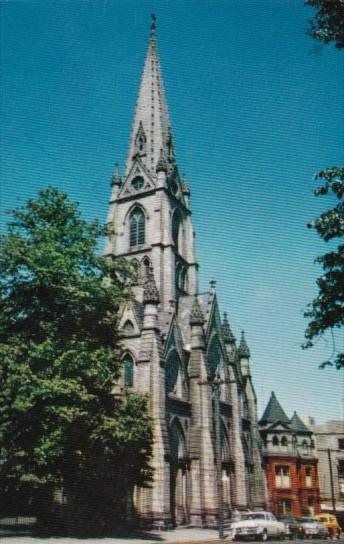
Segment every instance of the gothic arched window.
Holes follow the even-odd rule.
[[[174,349],[168,357],[165,366],[165,383],[166,393],[172,393],[176,396],[180,398],[187,398],[188,394],[188,387],[186,378],[182,364],[178,354]]]
[[[179,250],[179,233],[181,220],[179,211],[175,211],[173,215],[172,222],[172,239],[175,246],[176,252],[180,251]]]
[[[279,440],[277,436],[275,434],[272,439],[272,445],[275,446],[279,446]]]
[[[134,383],[134,364],[133,359],[130,354],[126,354],[122,362],[124,369],[124,385],[127,387],[133,387]]]
[[[165,379],[166,393],[172,392],[175,388],[177,382],[179,370],[179,358],[176,352],[174,350],[171,355],[167,358],[165,369]]]
[[[131,214],[129,219],[130,231],[130,247],[140,245],[145,243],[145,217],[143,211],[139,208],[135,208]]]
[[[142,261],[142,273],[143,279],[147,279],[148,278],[151,266],[151,262],[149,258],[148,257],[144,257]]]
[[[221,349],[218,338],[216,337],[215,336],[211,342],[208,352],[208,370],[210,375],[213,376],[215,375],[219,368],[220,364],[222,358]]]
[[[283,436],[281,440],[281,446],[285,447],[288,446],[288,441],[287,437]]]
[[[184,267],[181,274],[181,288],[185,293],[187,290],[187,269],[188,268]]]

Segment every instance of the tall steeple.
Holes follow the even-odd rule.
[[[160,298],[160,306],[164,311],[170,308],[170,302],[186,295],[194,295],[198,289],[198,266],[195,253],[195,240],[189,200],[190,192],[186,183],[181,180],[175,159],[169,118],[163,84],[157,46],[155,17],[152,16],[149,42],[135,110],[131,133],[125,174],[121,177],[117,170],[114,175],[108,220],[113,235],[109,237],[105,252],[110,255],[124,257],[132,261],[139,272],[138,278],[147,279],[147,271],[152,267]],[[142,286],[139,281],[134,290],[138,301],[142,301]]]
[[[155,174],[156,169],[159,159],[163,156],[169,166],[174,162],[174,154],[170,124],[162,77],[157,45],[156,30],[156,17],[152,15],[150,35],[149,43],[139,90],[133,122],[129,146],[126,168],[127,176],[132,166],[134,157],[139,156],[141,160],[151,174]]]

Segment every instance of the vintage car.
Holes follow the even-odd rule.
[[[329,536],[329,532],[327,528],[323,525],[316,519],[311,517],[309,518],[301,518],[299,521],[302,526],[304,530],[305,537],[312,538],[326,538]]]
[[[323,513],[313,516],[322,524],[327,528],[329,532],[331,537],[339,539],[341,534],[341,528],[339,524],[335,515],[327,513]]]
[[[272,513],[263,511],[257,512],[250,512],[241,515],[241,519],[239,521],[235,521],[230,524],[229,531],[229,537],[233,539],[241,539],[252,538],[266,541],[270,538],[280,538],[286,536],[286,528],[284,523],[278,521]]]
[[[299,520],[291,516],[287,516],[282,518],[277,518],[285,525],[286,529],[286,534],[287,538],[297,539],[304,538],[305,534],[304,528],[303,526],[299,521]]]

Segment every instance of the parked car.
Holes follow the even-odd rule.
[[[264,542],[270,537],[277,538],[286,536],[286,528],[284,523],[278,521],[272,513],[263,511],[258,512],[252,512],[246,513],[241,516],[241,520],[232,522],[229,529],[229,536],[233,539],[238,539],[253,538],[261,540]]]
[[[325,538],[329,536],[329,532],[327,528],[316,519],[314,518],[301,518],[299,521],[303,528],[305,537],[312,538]]]
[[[285,524],[286,530],[286,535],[288,538],[297,539],[304,538],[305,534],[304,528],[300,521],[293,517],[289,516],[289,517],[278,518],[280,519],[278,520]]]
[[[322,524],[327,528],[329,532],[331,537],[338,538],[339,540],[341,532],[341,528],[339,524],[335,515],[327,513],[323,513],[313,516]]]

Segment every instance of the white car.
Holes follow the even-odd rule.
[[[259,512],[252,512],[243,514],[240,521],[235,521],[230,524],[229,535],[232,539],[250,538],[249,537],[261,540],[265,542],[269,537],[278,538],[286,537],[286,527],[284,523],[278,521],[272,513],[263,511]]]
[[[299,520],[299,522],[303,528],[304,533],[306,537],[315,538],[326,538],[329,536],[329,532],[327,528],[316,519],[312,518],[303,518]]]

